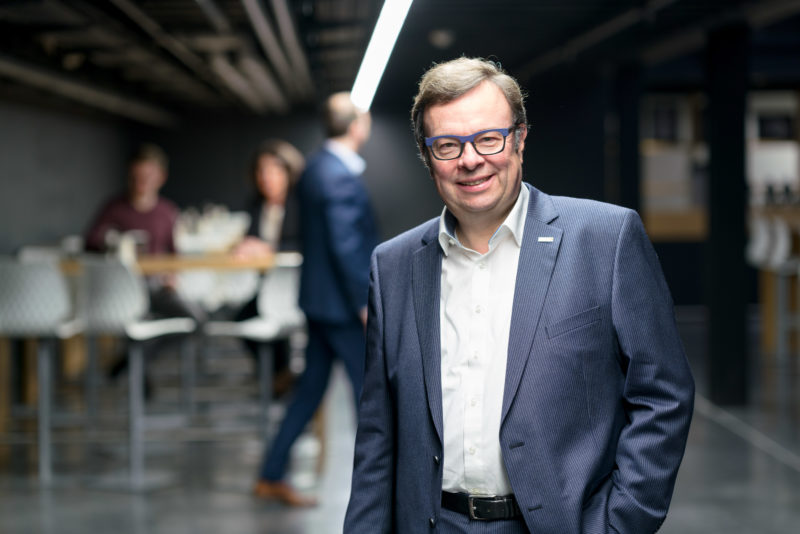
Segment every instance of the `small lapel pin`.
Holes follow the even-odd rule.
[[[551,243],[554,241],[554,237],[545,237],[542,236],[538,237],[538,242],[544,242]]]

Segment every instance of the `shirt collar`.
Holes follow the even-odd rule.
[[[335,155],[353,175],[362,175],[366,167],[366,162],[361,156],[343,144],[332,139],[326,140],[324,145],[327,150]]]
[[[507,233],[511,233],[518,247],[521,247],[527,213],[530,194],[525,184],[521,184],[518,197],[514,205],[504,221],[490,238],[489,247],[491,251],[496,240]],[[449,253],[450,246],[461,246],[455,232],[457,220],[445,205],[439,220],[439,231],[438,240],[446,257]]]

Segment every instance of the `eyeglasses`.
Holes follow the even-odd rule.
[[[462,155],[465,143],[471,143],[476,152],[481,155],[492,155],[502,152],[505,147],[506,138],[517,126],[512,126],[508,128],[499,128],[483,130],[467,136],[445,135],[425,138],[425,144],[429,147],[434,158],[441,160],[450,160],[457,159]]]

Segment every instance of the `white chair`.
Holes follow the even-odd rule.
[[[746,248],[746,258],[749,264],[758,269],[762,269],[766,268],[771,256],[771,250],[773,243],[771,229],[771,222],[769,218],[758,215],[752,215],[748,221],[748,240]]]
[[[275,265],[265,274],[259,291],[257,304],[259,315],[243,321],[210,321],[204,325],[204,334],[209,337],[224,336],[233,337],[257,342],[259,347],[258,361],[259,389],[265,430],[269,425],[269,406],[272,394],[272,353],[268,342],[288,338],[305,339],[305,317],[298,304],[300,269],[303,260],[300,253],[277,253]]]
[[[163,484],[154,477],[146,478],[144,471],[144,458],[143,435],[146,418],[144,404],[144,354],[142,342],[168,335],[191,334],[196,330],[195,320],[188,318],[144,319],[150,306],[144,279],[117,258],[101,256],[85,256],[80,258],[81,276],[79,295],[79,315],[85,322],[87,335],[112,335],[123,336],[128,340],[129,376],[128,402],[129,406],[129,471],[127,487],[135,491],[148,489]],[[89,376],[97,376],[96,352],[90,349],[90,363]],[[183,352],[184,362],[191,359],[191,350],[185,346]],[[125,485],[124,481],[112,480],[110,485]]]
[[[38,439],[39,479],[44,486],[52,483],[52,448],[51,429],[53,357],[58,339],[67,339],[79,333],[83,327],[81,321],[74,319],[68,286],[60,271],[58,263],[54,261],[30,260],[24,262],[8,257],[0,259],[0,336],[12,338],[38,338],[37,364],[38,384]]]

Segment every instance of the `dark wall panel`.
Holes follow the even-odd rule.
[[[0,101],[0,253],[13,253],[24,244],[53,244],[65,235],[83,233],[99,203],[124,181],[124,163],[129,145],[127,131],[123,122],[81,116],[55,110],[33,107],[23,104]]]
[[[525,179],[546,193],[604,200],[604,126],[606,86],[600,78],[590,72],[580,72],[568,71],[541,78],[528,85],[528,118],[530,125],[525,157]]]
[[[191,206],[202,208],[206,203],[224,204],[233,209],[241,209],[255,192],[247,178],[247,171],[252,154],[262,140],[271,137],[280,137],[292,143],[305,154],[311,154],[325,139],[317,114],[308,113],[293,116],[255,120],[250,118],[197,120],[182,127],[180,131],[152,132],[150,139],[162,145],[170,156],[170,179],[162,192],[183,207]],[[442,205],[426,170],[418,157],[406,115],[373,115],[372,136],[361,152],[367,162],[365,182],[373,200],[383,236],[387,238],[438,214]]]

